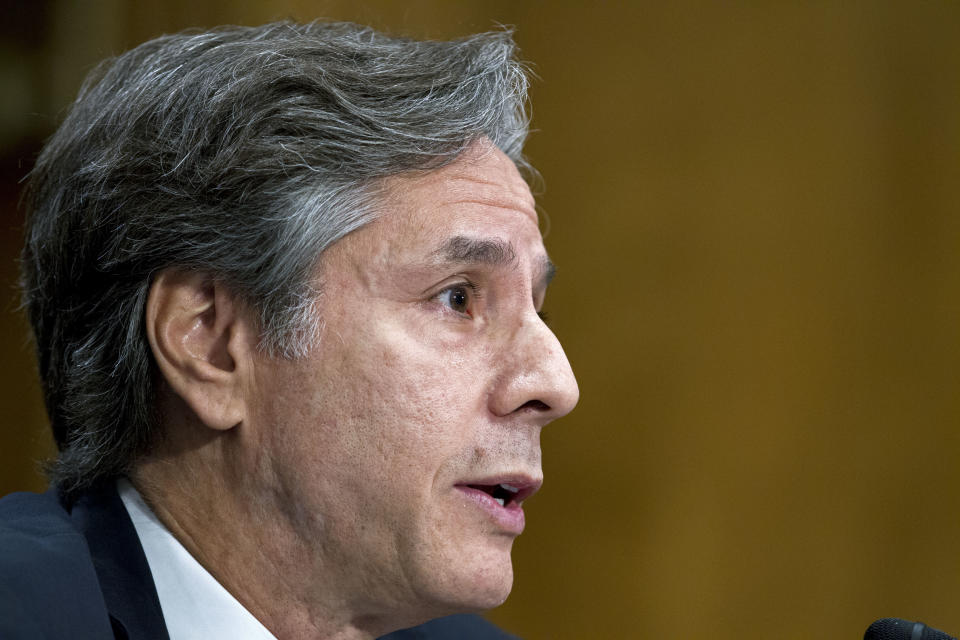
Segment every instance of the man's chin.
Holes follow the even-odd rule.
[[[455,589],[451,589],[449,604],[457,608],[456,612],[477,613],[492,609],[503,604],[511,592],[513,583],[513,570],[509,558],[505,563],[485,566],[472,573],[464,580],[458,581]]]
[[[418,603],[378,619],[380,624],[387,619],[387,626],[378,629],[374,635],[382,635],[390,631],[414,627],[434,619],[457,614],[481,614],[503,604],[512,589],[512,572],[504,584],[486,584],[474,583],[469,586],[445,589],[429,589],[427,593],[421,593]]]
[[[462,613],[482,613],[503,604],[512,590],[513,578],[513,568],[508,556],[508,560],[479,566],[475,564],[465,571],[446,575],[443,579],[431,581],[431,587],[422,599],[430,608],[430,618]]]

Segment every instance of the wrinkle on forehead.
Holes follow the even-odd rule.
[[[486,139],[481,139],[472,145],[451,163],[440,168],[425,173],[403,174],[387,178],[384,183],[388,201],[393,197],[402,197],[404,193],[417,188],[432,188],[437,195],[438,204],[473,204],[514,210],[523,213],[536,224],[538,220],[534,199],[529,187],[510,158]]]

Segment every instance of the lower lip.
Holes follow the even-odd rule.
[[[525,525],[525,517],[522,507],[515,501],[502,506],[489,494],[481,490],[458,485],[457,489],[487,513],[497,524],[500,528],[509,533],[515,535],[521,534]]]

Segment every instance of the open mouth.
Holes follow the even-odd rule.
[[[518,535],[523,532],[525,519],[523,505],[524,500],[537,492],[541,485],[542,481],[533,477],[517,474],[473,478],[454,486],[490,516],[497,525],[500,530],[511,535]]]
[[[521,489],[505,483],[501,483],[494,485],[487,485],[473,484],[465,485],[469,488],[485,492],[489,495],[502,507],[506,507],[512,504],[519,504],[521,497]]]

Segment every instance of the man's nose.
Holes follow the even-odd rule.
[[[501,353],[498,381],[491,397],[491,409],[497,416],[506,416],[516,412],[529,411],[543,425],[572,411],[579,399],[579,389],[569,362],[556,336],[536,314],[531,312],[513,334]]]

